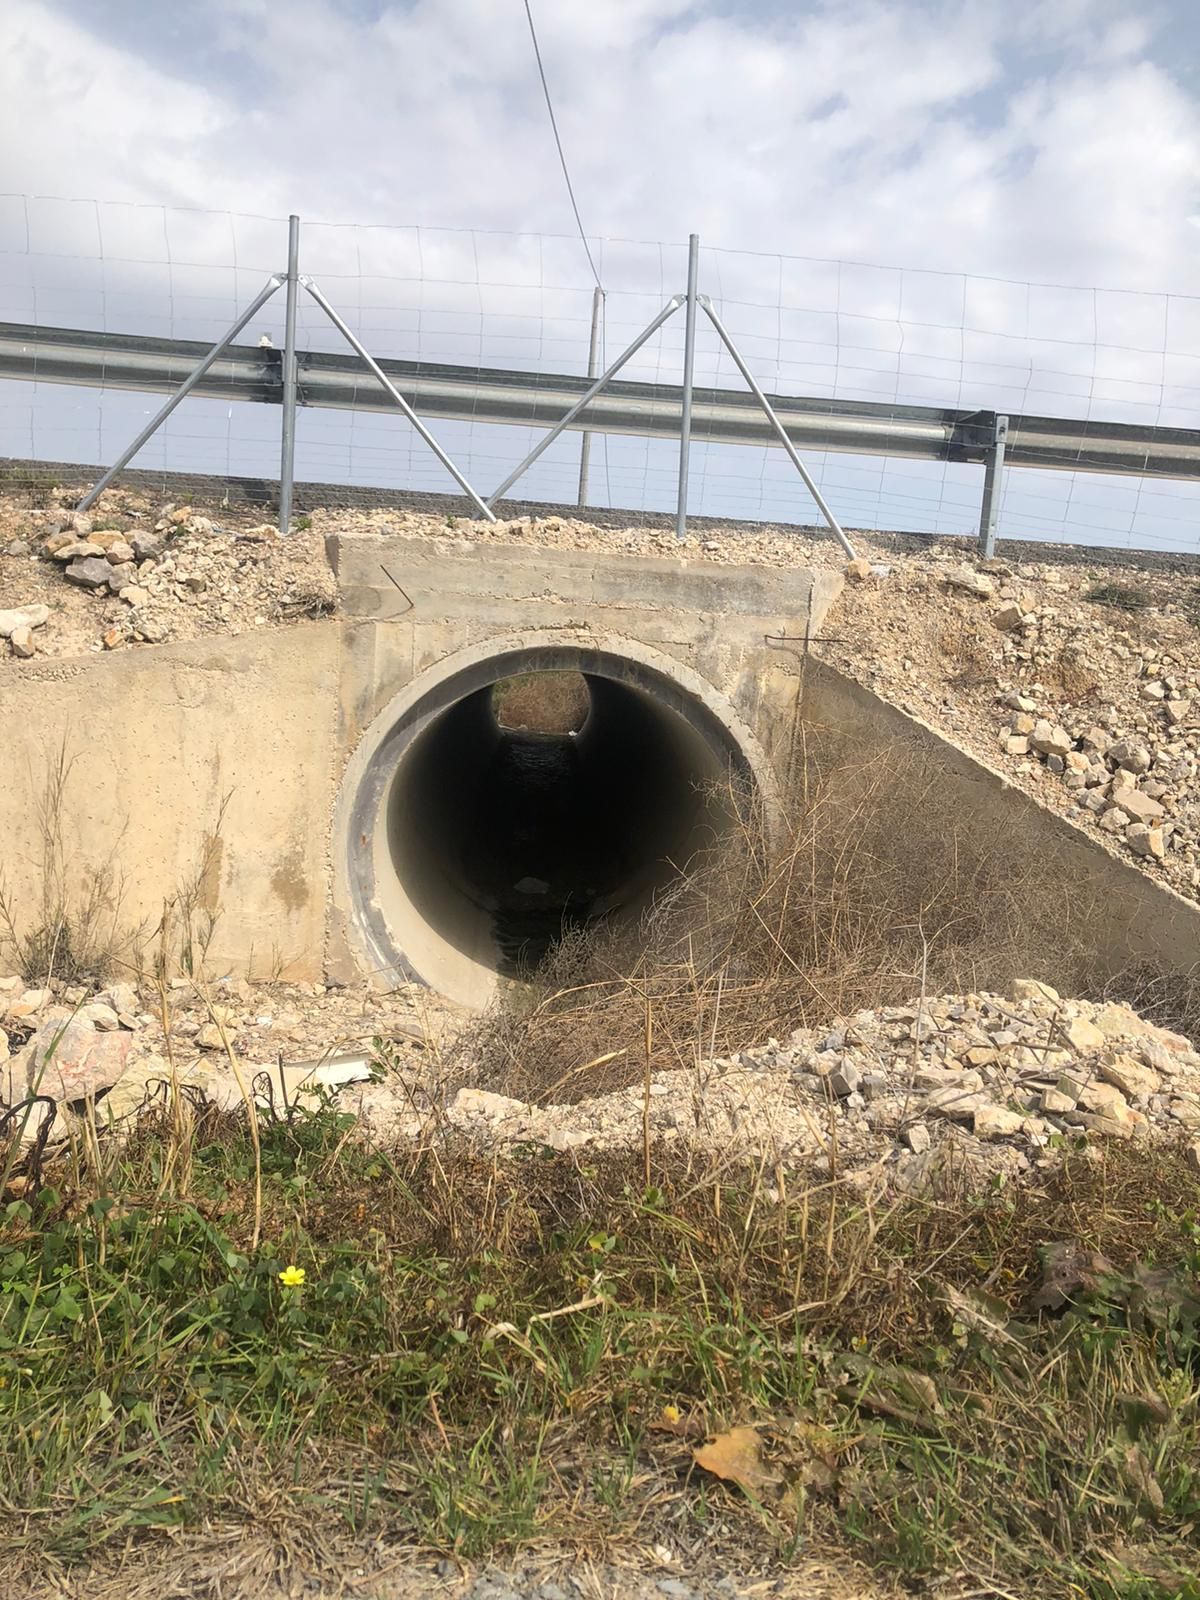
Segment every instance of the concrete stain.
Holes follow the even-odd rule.
[[[311,895],[306,873],[304,851],[297,845],[280,860],[272,876],[271,883],[274,892],[290,912],[298,912],[306,906]]]

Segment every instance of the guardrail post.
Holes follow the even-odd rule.
[[[986,559],[995,555],[996,536],[1009,420],[1007,415],[999,414],[994,417],[993,440],[987,452],[978,538],[978,550]]]
[[[682,541],[686,537],[689,465],[697,304],[699,249],[699,236],[693,233],[689,238],[689,246],[684,357],[678,492],[676,526],[676,538]]]
[[[599,339],[602,309],[604,294],[598,285],[593,291],[592,313],[587,374],[589,380],[595,380],[599,371]],[[582,435],[581,444],[579,482],[577,504],[581,508],[587,505],[588,493],[591,440],[591,431],[585,430]]]
[[[278,522],[280,536],[289,534],[293,498],[297,380],[296,327],[299,286],[299,217],[292,214],[289,218],[288,259],[286,285],[285,338],[282,365],[282,396],[281,459]]]

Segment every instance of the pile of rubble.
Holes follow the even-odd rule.
[[[101,1125],[125,1125],[160,1085],[175,1080],[232,1109],[250,1094],[272,1108],[334,1096],[372,1138],[390,1143],[455,1133],[500,1151],[539,1146],[562,1150],[638,1149],[645,1136],[721,1156],[745,1156],[792,1168],[831,1164],[862,1181],[912,1188],[951,1158],[964,1170],[1015,1175],[1055,1162],[1060,1146],[1078,1140],[1174,1138],[1188,1141],[1191,1162],[1200,1173],[1200,1056],[1188,1040],[1141,1018],[1125,1005],[1064,1000],[1043,982],[1019,979],[1009,997],[986,994],[941,997],[857,1014],[827,1030],[811,1030],[690,1069],[656,1073],[648,1083],[568,1105],[531,1105],[476,1087],[442,1090],[439,1039],[458,1019],[423,1009],[419,991],[381,998],[307,986],[305,1017],[261,991],[226,983],[221,1000],[181,984],[167,996],[167,1035],[160,1011],[144,1009],[132,985],[117,985],[90,999],[17,991],[11,979],[0,981],[4,1025],[20,1033],[7,1060],[0,1056],[0,1102],[13,1107],[35,1090],[79,1114],[91,1100]],[[314,1050],[310,1059],[296,1060],[301,1039]],[[333,1047],[312,1047],[320,1030]]]
[[[848,585],[830,643],[817,645],[817,653],[965,745],[1041,801],[1138,858],[1140,864],[1191,896],[1200,886],[1200,575],[1185,567],[1099,563],[995,560],[963,565],[960,552],[936,545],[918,555],[896,555],[884,583],[873,572]]]
[[[400,534],[450,543],[491,543],[688,557],[708,562],[795,565],[836,559],[828,540],[771,531],[736,531],[688,539],[681,548],[672,532],[638,526],[601,528],[580,519],[552,516],[485,523],[454,515],[391,511],[317,511],[297,518],[287,539],[252,510],[155,503],[140,492],[108,489],[86,514],[69,509],[83,493],[83,486],[61,490],[62,506],[32,509],[17,497],[0,496],[0,636],[11,643],[0,662],[125,648],[214,634],[237,635],[249,629],[332,614],[337,609],[338,591],[324,551],[327,534]]]
[[[916,1184],[949,1153],[984,1172],[1018,1172],[1056,1159],[1055,1148],[1075,1139],[1189,1138],[1192,1162],[1200,1172],[1200,1056],[1186,1039],[1140,1018],[1125,1005],[1066,1001],[1037,980],[1018,980],[1011,999],[989,994],[939,997],[907,1006],[864,1011],[828,1030],[798,1030],[790,1039],[652,1078],[648,1099],[643,1085],[570,1106],[533,1107],[474,1089],[461,1090],[445,1113],[451,1125],[496,1145],[543,1144],[558,1148],[637,1147],[646,1124],[654,1139],[685,1139],[718,1153],[738,1150],[790,1164],[835,1160],[841,1170],[888,1176],[902,1188]]]
[[[839,547],[824,530],[782,529],[759,525],[732,523],[726,526],[697,528],[679,540],[672,525],[648,526],[639,522],[598,524],[583,517],[548,512],[486,522],[465,516],[385,508],[367,510],[331,509],[312,513],[313,530],[321,534],[420,538],[466,546],[508,546],[693,560],[715,565],[818,566],[839,568],[844,560]]]
[[[0,1117],[35,1093],[57,1103],[56,1131],[66,1133],[76,1112],[93,1103],[101,1126],[123,1124],[172,1080],[199,1091],[225,1109],[240,1107],[249,1091],[262,1103],[279,1108],[305,1096],[312,1105],[324,1094],[354,1081],[368,1087],[385,1076],[395,1094],[404,1080],[426,1081],[441,1042],[458,1023],[460,1014],[419,985],[404,986],[387,995],[309,982],[253,984],[229,977],[201,988],[188,979],[173,979],[164,986],[121,983],[93,992],[56,981],[44,988],[28,988],[18,976],[0,977]],[[25,1130],[26,1141],[35,1137],[41,1122],[35,1117]]]
[[[190,506],[154,506],[143,497],[111,490],[90,513],[4,509],[0,543],[0,637],[9,638],[10,659],[116,649],[216,633],[235,635],[251,628],[329,614],[337,608],[337,588],[319,540],[300,536],[282,542],[275,527],[244,513],[199,514]]]

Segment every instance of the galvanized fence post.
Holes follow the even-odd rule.
[[[590,381],[596,378],[599,371],[601,318],[604,295],[603,291],[598,285],[593,291],[593,298],[587,375]],[[581,508],[587,505],[591,443],[591,431],[585,430],[582,435],[581,444],[579,482],[577,504]]]
[[[686,535],[689,467],[697,303],[699,253],[699,235],[691,234],[689,240],[683,384],[681,412],[681,430],[676,528],[677,539],[682,540]]]
[[[278,526],[281,537],[290,532],[294,481],[295,421],[297,390],[296,327],[299,286],[299,218],[294,214],[289,217],[288,258],[286,285],[285,338],[282,362],[282,395],[281,458]]]
[[[1008,415],[999,414],[994,417],[993,440],[987,451],[978,540],[979,552],[986,558],[994,557],[1009,421]]]

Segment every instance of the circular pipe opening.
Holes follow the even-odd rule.
[[[492,712],[502,729],[518,732],[554,734],[577,734],[583,730],[591,711],[591,697],[587,678],[580,672],[536,671],[498,680],[490,689]]]
[[[374,974],[399,980],[415,977],[464,1004],[485,1004],[500,977],[518,977],[536,967],[565,932],[604,918],[634,922],[655,895],[732,824],[731,784],[753,788],[761,781],[756,745],[730,708],[682,667],[659,668],[611,651],[537,647],[494,654],[409,695],[398,713],[383,713],[381,733],[346,783],[353,786],[344,864],[355,928]],[[580,675],[587,701],[557,719],[565,731],[508,726],[496,688],[518,679],[526,708],[539,704],[535,674]]]

